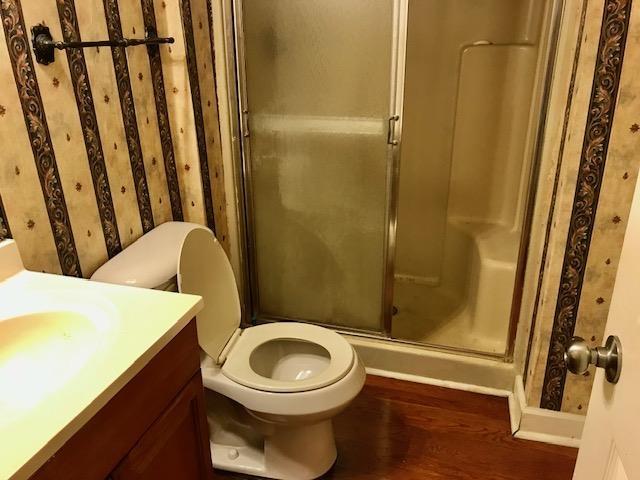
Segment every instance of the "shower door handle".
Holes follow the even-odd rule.
[[[243,137],[248,138],[250,137],[249,124],[249,113],[248,109],[244,109],[242,110],[241,121],[241,129]]]
[[[395,138],[395,128],[396,122],[400,119],[399,115],[394,115],[390,117],[389,116],[388,123],[387,140],[387,144],[392,145],[398,145],[398,141]]]

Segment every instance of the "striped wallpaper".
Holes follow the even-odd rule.
[[[564,55],[567,96],[557,95],[561,122],[548,118],[548,126],[558,125],[557,145],[553,174],[542,178],[540,192],[550,192],[551,204],[548,214],[542,265],[535,300],[534,327],[526,376],[525,392],[529,406],[582,415],[586,414],[595,375],[595,366],[584,375],[567,375],[563,357],[565,345],[574,334],[583,337],[592,348],[605,344],[605,328],[640,162],[637,152],[640,147],[640,97],[636,93],[640,85],[640,78],[636,73],[640,55],[640,2],[629,0],[604,0],[596,2],[581,0],[567,5],[565,18],[574,20],[575,37],[567,37],[572,46]]]
[[[96,268],[154,226],[173,219],[201,223],[213,229],[228,253],[229,248],[212,41],[210,0],[1,0],[0,66],[0,140],[0,237],[15,237],[28,269],[88,277]],[[65,52],[56,51],[56,62],[46,66],[35,62],[30,43],[30,28],[39,23],[47,24],[54,38],[65,41],[144,36],[146,27],[154,27],[160,36],[173,36],[176,44],[151,47],[69,49]]]

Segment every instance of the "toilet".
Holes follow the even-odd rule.
[[[210,443],[214,467],[226,470],[270,478],[300,480],[317,478],[331,468],[337,456],[332,421],[359,393],[365,381],[365,370],[354,349],[343,337],[331,330],[314,325],[292,322],[278,322],[244,328],[240,327],[241,310],[234,274],[224,251],[212,232],[201,225],[183,222],[167,222],[150,231],[99,268],[91,278],[96,281],[201,295],[205,306],[196,319],[201,355],[201,365],[210,431]]]

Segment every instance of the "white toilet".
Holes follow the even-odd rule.
[[[345,408],[360,391],[365,381],[365,370],[355,351],[343,337],[329,329],[307,324],[288,322],[274,323],[240,329],[240,304],[233,272],[223,249],[210,230],[199,225],[181,222],[169,222],[159,226],[139,239],[96,271],[92,280],[149,288],[172,290],[201,295],[206,306],[196,319],[201,350],[201,366],[206,395],[213,463],[216,468],[271,478],[299,480],[318,478],[332,466],[337,457],[331,419]]]

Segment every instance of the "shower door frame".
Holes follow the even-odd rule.
[[[382,328],[379,332],[309,321],[303,319],[272,316],[258,316],[257,280],[255,268],[255,256],[251,180],[251,172],[249,167],[250,149],[247,133],[247,99],[245,75],[244,35],[242,13],[242,0],[222,0],[225,29],[226,57],[229,92],[235,195],[238,214],[239,248],[241,275],[240,287],[243,300],[242,323],[248,325],[278,321],[294,321],[318,324],[341,332],[439,351],[512,362],[514,355],[518,322],[520,318],[526,266],[528,259],[532,220],[536,202],[537,185],[559,38],[567,0],[552,0],[548,17],[548,28],[543,62],[545,70],[542,76],[541,92],[538,99],[539,116],[535,131],[534,145],[520,241],[505,353],[491,353],[444,345],[394,338],[391,333],[392,324],[400,157],[402,142],[402,132],[407,28],[408,0],[394,0],[394,24],[390,110],[398,116],[393,135],[393,145],[388,146],[386,204],[386,225],[384,250],[384,273],[382,295]]]
[[[236,104],[238,108],[237,130],[239,141],[240,168],[239,177],[242,184],[242,205],[243,237],[245,241],[243,273],[249,287],[244,293],[245,304],[244,323],[252,324],[279,321],[293,321],[317,324],[340,331],[386,339],[391,338],[393,307],[394,264],[396,237],[399,170],[403,106],[408,0],[393,0],[393,27],[391,53],[390,89],[386,172],[384,236],[383,251],[383,268],[380,331],[361,329],[304,319],[260,314],[259,305],[254,223],[252,174],[250,165],[251,159],[250,130],[248,124],[249,109],[246,76],[246,60],[244,35],[243,0],[231,0],[233,29],[233,44],[235,51],[235,83],[237,91]]]

